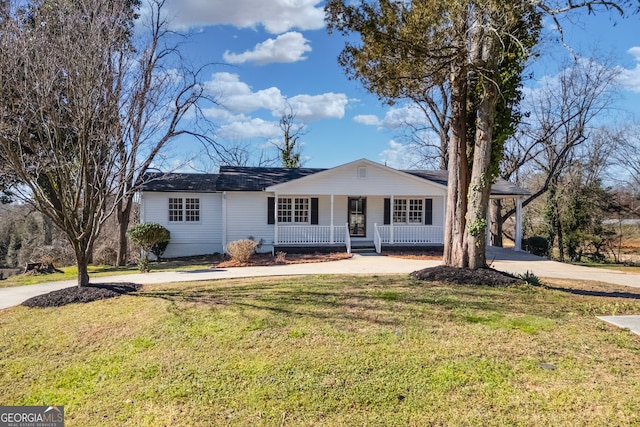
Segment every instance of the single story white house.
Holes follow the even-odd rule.
[[[365,159],[361,159],[329,169],[299,168],[291,169],[277,168],[222,166],[217,174],[145,173],[140,194],[140,222],[157,222],[171,231],[171,239],[164,256],[173,257],[222,253],[228,242],[249,238],[262,242],[261,252],[332,249],[351,252],[352,248],[371,248],[380,253],[383,247],[443,246],[447,188],[447,171],[397,170]],[[521,230],[521,198],[530,193],[502,179],[492,186],[492,198],[516,198],[516,251],[520,248]]]

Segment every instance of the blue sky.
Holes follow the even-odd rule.
[[[324,23],[323,0],[167,0],[165,10],[172,21],[173,28],[190,36],[181,46],[182,53],[195,64],[216,63],[205,76],[208,90],[219,98],[221,106],[206,111],[217,127],[216,139],[222,143],[234,141],[253,146],[257,152],[270,146],[268,141],[281,137],[278,121],[283,110],[290,104],[297,113],[297,119],[307,127],[301,139],[304,167],[330,167],[363,158],[401,168],[410,167],[410,158],[402,138],[402,123],[416,113],[397,105],[393,107],[384,105],[374,96],[366,92],[358,82],[348,80],[336,59],[344,44],[344,38],[337,34],[328,35]],[[563,20],[566,41],[578,54],[589,54],[594,48],[609,55],[621,70],[619,108],[626,114],[640,115],[640,15],[623,19],[603,11],[594,17],[578,12]],[[559,61],[569,52],[552,41],[555,37],[551,23],[546,22],[548,42],[542,48],[545,54],[532,67],[535,79],[528,84],[535,86],[537,80],[557,74]],[[196,157],[194,147],[182,140],[174,141],[172,153],[187,152]],[[191,161],[201,170],[207,164],[196,158]]]

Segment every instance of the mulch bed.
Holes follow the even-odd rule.
[[[213,265],[215,268],[221,268],[255,266],[265,266],[310,263],[315,263],[341,260],[351,258],[351,255],[344,252],[336,252],[334,253],[316,253],[298,254],[288,253],[280,260],[276,257],[270,254],[254,254],[248,262],[244,263],[240,263],[232,259],[228,259]]]
[[[445,266],[436,266],[412,272],[410,275],[419,280],[439,282],[464,285],[477,285],[494,286],[498,287],[505,286],[524,285],[526,282],[522,279],[513,275],[489,268],[480,269],[476,270],[457,268]]]
[[[113,283],[111,284],[91,284],[85,287],[80,287],[76,286],[50,292],[46,294],[35,296],[23,302],[22,305],[29,307],[58,307],[75,303],[84,303],[111,298],[137,291],[141,289],[142,285],[131,283]]]

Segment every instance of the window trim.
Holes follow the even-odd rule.
[[[432,200],[432,199],[405,197],[398,198],[394,198],[394,202],[392,208],[390,205],[391,212],[390,219],[394,225],[432,225],[432,220],[430,224],[425,223],[426,216],[425,218],[427,204],[426,200]],[[419,212],[419,218],[414,215],[412,221],[412,213],[416,213]],[[412,206],[417,206],[421,207],[418,209],[412,210]],[[401,206],[401,210],[397,208]]]
[[[285,197],[279,196],[277,200],[277,224],[300,225],[312,225],[312,204],[311,197],[295,197],[297,196]],[[306,219],[306,221],[298,221],[302,218]]]
[[[201,203],[201,197],[168,197],[168,223],[175,224],[197,224],[201,223],[202,216]],[[172,211],[174,212],[174,216],[179,216],[179,219],[172,219]],[[193,220],[187,219],[195,216],[198,218]],[[175,202],[179,200],[179,204]]]

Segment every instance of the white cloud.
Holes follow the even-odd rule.
[[[177,28],[196,28],[210,25],[227,24],[242,28],[254,28],[261,25],[269,32],[273,34],[280,34],[295,28],[302,30],[310,30],[319,29],[324,26],[324,13],[321,0],[181,0],[168,0],[165,6],[167,14],[172,20],[172,25]]]
[[[618,81],[620,85],[624,88],[633,92],[640,93],[640,46],[630,48],[627,52],[633,56],[636,62],[636,67],[632,69],[620,68],[620,75]]]
[[[217,136],[223,139],[232,140],[239,140],[255,138],[270,138],[275,137],[282,133],[277,122],[268,121],[258,118],[254,118],[246,121],[238,121],[227,124],[220,127],[217,132]]]
[[[361,124],[373,126],[377,126],[381,129],[388,129],[393,130],[406,128],[408,126],[420,127],[426,125],[426,119],[422,110],[412,104],[407,104],[403,106],[390,108],[382,119],[374,115],[361,115],[355,116],[353,120]]]
[[[296,114],[296,119],[307,121],[314,121],[329,118],[344,118],[345,108],[348,103],[348,99],[346,95],[342,93],[334,93],[330,92],[318,95],[307,95],[305,94],[297,95],[288,99],[288,103]],[[274,111],[274,115],[280,116],[282,111]]]
[[[278,121],[282,114],[290,107],[296,115],[296,120],[304,123],[324,119],[343,118],[349,99],[345,94],[331,92],[317,95],[301,94],[286,98],[277,87],[272,87],[255,91],[247,84],[241,81],[237,74],[225,72],[220,72],[212,75],[211,79],[205,83],[206,91],[217,98],[219,104],[203,110],[205,115],[214,120],[218,126],[218,137],[226,139],[269,138],[279,136],[281,132]],[[279,118],[273,121],[255,117],[260,115]]]
[[[330,118],[344,118],[345,108],[349,101],[345,94],[332,92],[316,95],[301,94],[288,98],[284,96],[278,88],[274,87],[253,91],[251,87],[240,80],[239,75],[226,72],[214,73],[211,79],[205,83],[208,92],[217,97],[221,106],[207,111],[209,116],[219,118],[236,114],[244,114],[260,110],[269,110],[273,116],[279,117],[290,105],[296,115],[296,119],[303,121],[313,121]],[[214,111],[219,109],[226,110],[222,112]]]
[[[289,32],[279,36],[275,39],[269,39],[261,43],[257,44],[253,50],[238,54],[233,53],[226,51],[223,56],[225,61],[234,64],[239,64],[247,62],[252,62],[261,65],[272,63],[290,63],[300,61],[306,59],[304,53],[312,50],[308,43],[301,33],[297,32]]]
[[[412,145],[399,143],[393,140],[390,140],[388,146],[389,148],[380,153],[380,159],[388,166],[397,169],[410,169],[414,168],[416,164],[419,164],[421,159]]]
[[[373,115],[357,115],[352,119],[356,122],[364,125],[375,126],[376,126],[380,125],[381,121],[380,120],[377,116]]]
[[[214,73],[211,80],[205,83],[207,90],[218,97],[218,102],[226,109],[235,113],[246,113],[262,109],[273,110],[282,110],[285,104],[284,98],[279,89],[275,87],[272,87],[254,92],[249,85],[240,81],[239,75],[226,72]]]
[[[403,106],[396,108],[395,107],[388,110],[380,125],[382,127],[389,129],[394,129],[403,128],[408,125],[413,126],[417,126],[424,125],[426,121],[423,111],[411,103]]]

